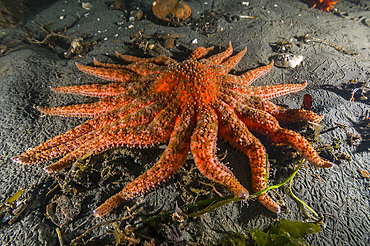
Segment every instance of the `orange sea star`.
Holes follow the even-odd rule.
[[[312,4],[312,8],[316,8],[315,7],[323,11],[329,12],[330,10],[334,8],[334,5],[339,1],[327,0],[304,0],[307,2],[311,4]]]
[[[120,206],[125,202],[147,192],[176,173],[184,162],[189,152],[193,154],[195,163],[200,172],[210,179],[225,186],[237,197],[247,198],[249,194],[227,167],[216,158],[216,140],[219,135],[249,157],[252,175],[252,188],[256,192],[266,188],[269,168],[266,164],[266,150],[258,139],[252,135],[251,130],[268,136],[273,143],[290,145],[314,166],[327,168],[333,166],[330,162],[322,160],[305,138],[293,131],[280,127],[279,122],[309,121],[317,123],[323,118],[313,112],[302,109],[287,109],[276,105],[266,99],[298,91],[306,87],[306,82],[299,84],[263,86],[249,86],[255,79],[271,70],[273,63],[247,72],[239,76],[227,74],[239,62],[247,50],[245,49],[232,57],[233,50],[230,42],[228,48],[223,52],[210,56],[211,48],[199,47],[191,53],[187,60],[178,62],[164,55],[154,58],[140,58],[116,53],[117,57],[131,64],[125,65],[117,65],[100,63],[94,59],[94,67],[76,64],[78,69],[86,73],[115,82],[106,84],[90,84],[52,88],[55,92],[77,94],[102,98],[97,102],[88,104],[54,107],[36,107],[40,112],[52,115],[94,117],[86,122],[12,159],[16,162],[26,164],[44,161],[63,156],[58,162],[44,168],[48,172],[54,172],[71,166],[73,162],[89,153],[97,154],[114,147],[146,147],[169,142],[161,157],[153,167],[130,183],[120,192],[110,198],[94,211],[96,217],[100,217],[111,212],[115,208]],[[257,198],[265,207],[276,213],[280,211],[280,206],[265,193]]]

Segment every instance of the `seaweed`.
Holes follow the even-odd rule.
[[[308,223],[297,221],[292,221],[285,219],[281,219],[269,227],[266,232],[258,228],[249,230],[250,237],[248,237],[243,234],[235,232],[229,232],[227,236],[221,240],[220,245],[225,246],[242,246],[246,245],[267,246],[287,246],[304,245],[308,245],[306,241],[302,238],[310,234],[317,233],[321,231],[321,227],[316,224],[312,223]]]
[[[261,246],[268,246],[295,245],[308,245],[306,241],[302,238],[306,236],[306,235],[320,232],[322,229],[316,224],[297,221],[292,221],[284,219],[277,221],[274,225],[270,226],[266,233],[259,229],[255,229],[249,230],[250,235],[254,241],[254,245]]]

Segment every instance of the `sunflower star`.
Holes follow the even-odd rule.
[[[334,5],[339,1],[327,0],[304,0],[307,2],[311,4],[312,4],[312,8],[316,8],[315,7],[323,11],[329,12],[330,10],[334,8]]]
[[[199,47],[192,52],[186,61],[178,62],[166,56],[151,58],[140,58],[116,53],[117,57],[130,64],[118,65],[101,63],[94,59],[94,67],[76,64],[78,69],[88,74],[112,81],[114,83],[80,85],[52,88],[55,92],[76,94],[101,98],[98,102],[78,105],[51,107],[36,107],[41,113],[53,115],[85,117],[94,117],[86,122],[12,159],[16,163],[28,164],[45,161],[64,156],[57,162],[44,168],[45,172],[54,172],[71,166],[73,162],[87,154],[97,154],[114,147],[147,147],[168,142],[168,146],[154,166],[131,182],[120,192],[110,198],[94,211],[95,216],[100,217],[107,214],[127,201],[147,192],[174,175],[183,164],[190,151],[193,155],[197,169],[208,178],[226,187],[237,197],[246,198],[250,195],[233,174],[216,156],[216,142],[218,135],[230,143],[249,157],[252,175],[252,188],[256,192],[266,188],[269,168],[266,164],[266,150],[259,140],[249,130],[268,136],[273,143],[290,145],[314,166],[328,168],[332,166],[330,162],[322,160],[305,138],[293,131],[280,127],[279,122],[309,121],[319,123],[323,117],[303,109],[287,109],[276,105],[266,99],[302,90],[308,83],[282,85],[260,86],[249,86],[255,79],[271,70],[274,63],[248,71],[239,76],[229,74],[230,69],[237,65],[246,52],[246,48],[234,56],[231,42],[224,52],[209,56],[211,48]],[[265,192],[257,198],[265,207],[276,213],[280,212],[280,206]]]

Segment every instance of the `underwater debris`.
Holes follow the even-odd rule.
[[[91,10],[92,6],[92,4],[88,2],[82,2],[81,8],[82,7],[83,9],[90,10]]]
[[[292,42],[288,41],[278,41],[276,42],[270,44],[270,45],[275,52],[282,53],[292,52],[294,45]]]
[[[21,41],[24,38],[22,37],[18,37],[7,43],[2,42],[2,40],[0,40],[0,57],[4,56],[10,53],[11,52],[18,50],[17,46]]]
[[[171,43],[172,41],[174,46],[174,40],[170,40],[177,38],[182,37],[180,36],[175,36],[177,35],[165,37],[167,35],[163,35],[159,34],[155,36],[151,37],[152,36],[146,36],[143,30],[141,30],[136,33],[130,37],[129,43],[135,47],[135,49],[139,49],[141,50],[146,54],[153,56],[164,55],[169,56],[173,56],[173,54],[168,50],[165,48],[171,48]],[[166,47],[162,46],[161,42],[162,43],[167,46]],[[164,42],[161,41],[166,41]]]
[[[174,48],[176,45],[178,40],[184,38],[184,35],[182,34],[175,33],[171,32],[173,33],[158,33],[156,36],[157,39],[162,46],[166,49],[170,48]]]
[[[161,20],[168,22],[174,21],[175,22],[181,22],[190,17],[191,14],[191,10],[189,6],[182,1],[172,0],[157,0],[153,2],[152,9],[153,13],[155,17]]]
[[[68,59],[73,57],[74,56],[80,56],[85,54],[91,50],[93,46],[97,44],[97,42],[90,42],[84,41],[84,37],[78,37],[74,39],[73,39],[68,50],[65,52],[64,53],[64,57]]]
[[[139,243],[140,243],[140,239],[136,238],[134,232],[137,228],[134,227],[129,224],[126,225],[124,229],[125,230],[121,230],[117,222],[113,222],[113,224],[114,230],[107,230],[107,233],[112,234],[113,234],[116,240],[116,245],[121,245],[119,244],[127,243],[127,245],[135,245]]]
[[[303,35],[294,37],[300,42],[305,44],[312,43],[316,43],[323,44],[327,45],[344,54],[351,55],[359,55],[359,53],[345,49],[345,48],[333,43],[326,41],[310,36],[307,34]]]
[[[126,14],[127,10],[127,9],[123,1],[121,0],[117,0],[113,2],[110,6],[111,9],[114,10],[121,10],[125,12]]]
[[[293,68],[299,65],[303,62],[303,58],[305,58],[301,55],[289,54],[285,53],[283,54],[279,54],[271,57],[272,61],[273,59],[275,63],[275,66],[285,68]]]
[[[23,194],[24,190],[25,189],[21,189],[13,195],[0,205],[0,218],[2,223],[8,222],[9,225],[13,224],[23,212],[27,206],[27,204],[26,199],[16,202],[17,199]]]
[[[309,94],[305,94],[303,98],[303,102],[301,108],[301,109],[310,110],[311,110],[312,106],[312,103],[313,99],[311,95]]]
[[[82,234],[71,241],[71,245],[75,245],[81,243],[81,241],[85,242],[90,240],[83,240],[84,236],[85,237],[91,232],[95,229],[104,226],[112,224],[116,229],[116,225],[114,223],[125,221],[129,220],[133,218],[139,213],[143,211],[143,208],[138,209],[132,208],[128,208],[127,206],[128,214],[128,215],[118,219],[108,220],[109,221],[104,221],[96,225],[95,225],[87,230]],[[135,240],[136,238],[131,236],[133,231],[132,228],[125,227],[125,233],[129,232],[130,235],[128,235],[130,240],[129,241]],[[108,229],[107,233],[111,232]],[[119,237],[119,231],[117,231],[118,235]],[[121,239],[128,239],[125,237]]]
[[[345,86],[348,88],[352,89],[352,90],[349,101],[354,102],[355,100],[355,96],[356,93],[359,95],[356,98],[357,98],[361,101],[366,101],[370,98],[368,96],[370,93],[369,86],[366,84],[369,82],[358,82],[358,80],[356,79],[351,79],[347,85]]]
[[[51,203],[47,205],[46,210],[46,214],[49,219],[56,225],[60,227],[66,224],[71,221],[80,213],[81,209],[82,201],[81,197],[76,196],[70,197],[69,197],[65,195],[58,196],[60,195],[56,195],[53,199]]]
[[[44,24],[40,26],[41,31],[43,32],[41,36],[36,38],[36,33],[31,33],[24,38],[30,43],[35,44],[41,46],[46,46],[52,49],[57,53],[62,53],[66,59],[72,58],[74,56],[80,56],[85,54],[89,52],[98,42],[89,42],[84,40],[87,36],[85,35],[78,37],[69,36],[65,35],[66,32],[69,27],[64,28],[55,30],[51,30],[50,27],[54,23],[47,23],[49,24]],[[63,53],[59,51],[63,49]]]
[[[239,15],[239,18],[242,19],[257,19],[260,17],[256,16],[244,15]]]
[[[369,172],[365,170],[359,170],[359,172],[361,176],[362,177],[366,179],[369,179],[370,177],[369,176]]]
[[[23,24],[24,22],[24,15],[25,5],[23,1],[24,0],[1,0],[0,3],[0,27],[7,27],[14,26],[18,24]]]
[[[129,15],[129,21],[136,21],[141,20],[141,19],[143,16],[143,11],[140,9],[135,9],[137,10],[132,10]]]

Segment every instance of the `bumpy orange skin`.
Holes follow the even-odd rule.
[[[95,67],[76,64],[80,71],[114,82],[106,84],[91,84],[51,88],[56,92],[77,94],[102,98],[98,102],[86,104],[55,107],[36,107],[41,113],[53,115],[85,117],[94,117],[86,122],[12,159],[15,162],[25,164],[40,162],[61,157],[57,162],[44,168],[48,172],[55,172],[71,166],[73,162],[89,153],[97,154],[114,147],[148,147],[163,143],[169,143],[159,160],[153,167],[130,183],[120,192],[110,198],[94,211],[96,217],[104,216],[127,201],[147,192],[168,179],[176,173],[184,162],[189,152],[193,153],[196,168],[208,178],[228,188],[235,196],[247,199],[249,194],[233,174],[216,156],[216,140],[220,136],[249,157],[252,175],[252,186],[255,193],[266,188],[269,168],[266,164],[266,149],[251,131],[267,135],[272,142],[290,145],[298,151],[314,166],[328,168],[332,166],[330,162],[322,160],[305,138],[293,131],[280,127],[279,122],[309,121],[319,123],[323,117],[303,109],[288,109],[277,106],[266,99],[302,90],[308,83],[285,85],[259,86],[249,86],[255,79],[271,70],[274,63],[248,71],[238,77],[227,73],[239,62],[247,50],[245,49],[232,57],[233,50],[230,42],[228,48],[223,52],[210,56],[211,48],[200,47],[193,51],[187,60],[179,62],[165,56],[150,58],[138,58],[117,53],[117,57],[130,64],[127,65],[104,64],[94,60]],[[257,198],[265,207],[276,213],[280,212],[280,206],[265,193]]]
[[[337,2],[338,1],[328,0],[304,0],[313,6],[311,7],[313,8],[317,8],[323,11],[329,12],[330,9],[334,8],[334,6]]]

